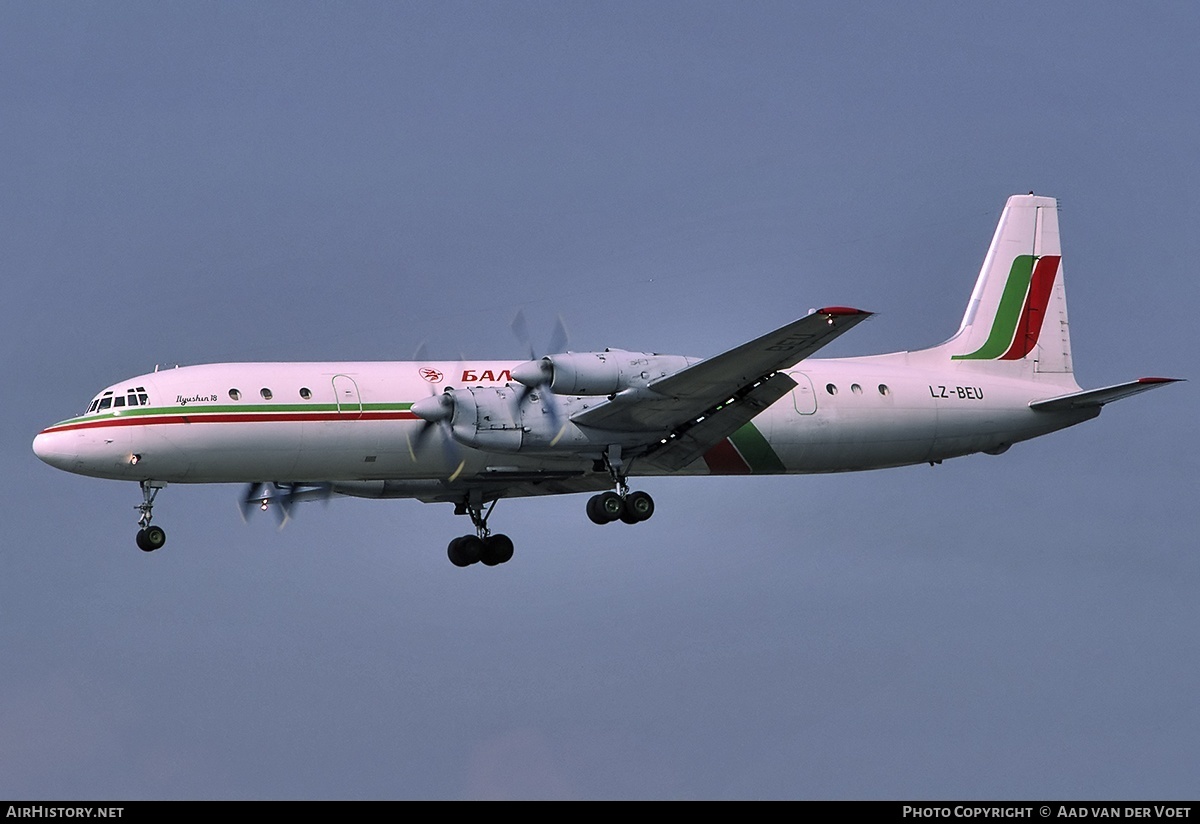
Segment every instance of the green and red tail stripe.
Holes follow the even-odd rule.
[[[1039,257],[1031,255],[1019,255],[1013,261],[988,338],[980,348],[971,354],[953,355],[951,359],[1019,360],[1029,354],[1037,343],[1050,299],[1061,258],[1058,254]]]

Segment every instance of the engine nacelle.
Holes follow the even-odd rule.
[[[515,452],[521,448],[524,431],[519,419],[519,411],[516,407],[519,398],[517,391],[506,387],[479,387],[459,389],[453,392],[453,416],[451,420],[451,431],[455,439],[469,446],[490,451]]]
[[[420,418],[448,423],[452,437],[462,444],[482,450],[505,453],[528,452],[580,453],[585,454],[602,450],[611,444],[635,444],[644,441],[645,433],[615,432],[580,427],[570,421],[570,415],[599,402],[587,396],[564,397],[508,385],[454,389],[412,407]]]
[[[522,364],[512,370],[512,378],[530,388],[543,387],[558,395],[594,396],[615,394],[629,388],[640,388],[657,379],[682,369],[695,361],[686,357],[632,352],[616,349],[607,349],[602,352],[556,354]]]

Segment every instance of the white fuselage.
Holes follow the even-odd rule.
[[[130,399],[124,407],[106,406],[47,428],[35,438],[34,452],[50,465],[79,474],[105,478],[178,483],[428,481],[446,478],[462,460],[464,476],[494,468],[530,471],[558,468],[591,471],[592,458],[578,454],[491,453],[463,447],[447,452],[442,431],[422,440],[414,436],[426,424],[410,411],[411,404],[449,387],[505,385],[516,362],[215,363],[160,371],[115,384],[99,397]],[[683,474],[809,473],[852,471],[935,461],[980,451],[1001,452],[1009,445],[1095,417],[1099,408],[1053,413],[1030,410],[1029,402],[1062,393],[1061,387],[1034,380],[1017,370],[973,370],[966,364],[921,362],[917,352],[867,357],[808,361],[786,372],[798,385],[746,426],[682,470]],[[634,460],[629,474],[653,474]]]

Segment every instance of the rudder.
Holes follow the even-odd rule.
[[[952,360],[970,362],[993,361],[1023,361],[1034,373],[1069,374],[1073,372],[1062,267],[1056,199],[1031,195],[1010,196],[1001,217],[957,334],[937,349],[947,350]]]

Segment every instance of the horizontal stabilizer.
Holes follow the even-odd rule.
[[[1063,411],[1093,407],[1100,407],[1107,403],[1125,398],[1152,389],[1179,381],[1180,379],[1156,377],[1144,377],[1133,381],[1102,388],[1078,392],[1029,403],[1030,408],[1041,411]]]

